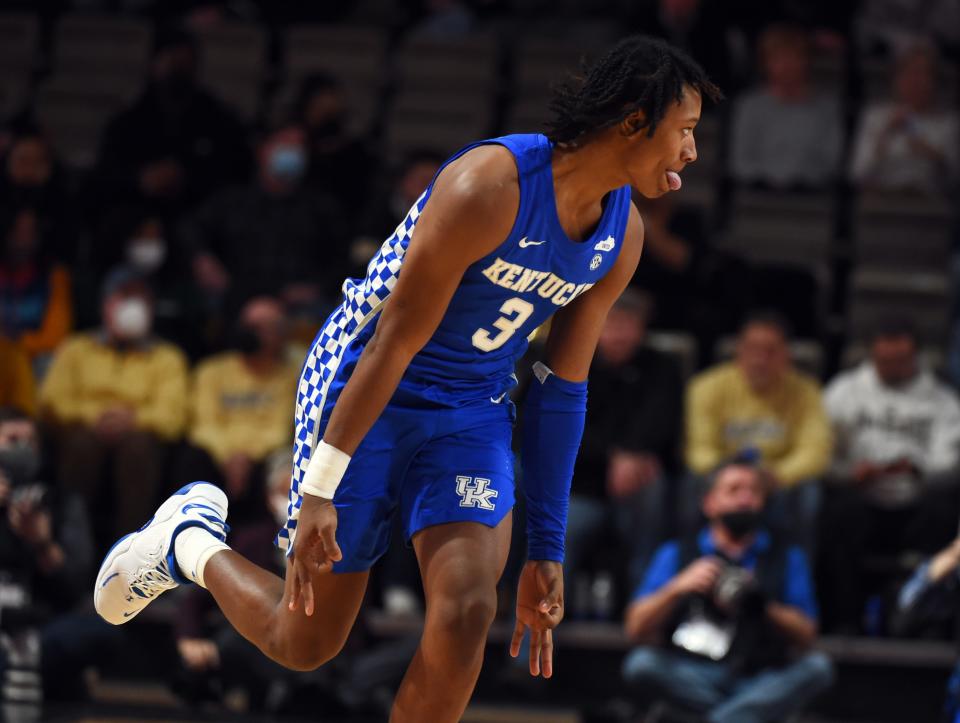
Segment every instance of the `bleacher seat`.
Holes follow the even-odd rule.
[[[284,35],[284,69],[288,77],[299,78],[317,71],[326,71],[346,82],[360,81],[366,84],[383,84],[387,39],[385,31],[381,28],[365,27],[309,25],[295,25],[287,29]]]
[[[651,331],[646,334],[645,344],[658,351],[672,355],[676,358],[680,366],[683,380],[685,381],[695,373],[697,367],[698,345],[695,337],[688,333],[677,331]]]
[[[93,165],[101,132],[108,119],[126,105],[133,101],[142,88],[146,79],[154,31],[148,22],[135,18],[79,13],[63,15],[56,25],[53,39],[51,72],[36,91],[35,104],[37,115],[50,132],[54,145],[68,164],[83,168]]]
[[[151,26],[145,21],[136,18],[80,14],[67,14],[57,23],[53,45],[54,72],[68,71],[76,78],[83,76],[144,77],[148,68],[153,32]]]
[[[729,227],[721,240],[722,246],[756,262],[774,262],[803,267],[817,274],[830,263],[833,237],[834,201],[830,195],[759,192],[739,189],[734,195],[731,204],[731,218]]]
[[[868,338],[878,323],[892,315],[907,316],[916,326],[922,343],[943,345],[946,339],[949,325],[952,296],[950,278],[947,272],[906,272],[882,269],[859,268],[852,274],[848,312],[848,338],[859,339]]]
[[[508,110],[504,121],[502,130],[504,134],[517,133],[544,132],[545,124],[550,117],[547,97],[516,97]]]
[[[348,105],[348,130],[355,135],[363,135],[370,131],[380,109],[382,92],[386,81],[385,64],[387,37],[384,29],[360,26],[295,25],[288,28],[283,37],[284,54],[283,69],[283,83],[274,95],[271,104],[270,118],[274,125],[290,117],[297,94],[304,78],[312,74],[321,72],[330,74],[342,82]]]
[[[541,37],[528,37],[515,46],[513,62],[513,90],[518,100],[538,96],[549,97],[551,86],[565,78],[568,74],[578,72],[582,64],[597,53],[580,43]]]
[[[399,87],[406,90],[426,90],[431,91],[446,90],[486,92],[493,101],[499,85],[498,48],[496,37],[487,35],[474,35],[447,42],[430,39],[410,39],[400,47],[394,59]]]
[[[490,134],[493,130],[492,119],[498,88],[498,53],[496,41],[492,36],[478,35],[445,42],[430,39],[410,39],[402,46],[395,57],[398,90],[387,115],[385,137],[387,152],[395,158],[414,148],[428,148],[443,152],[450,152],[467,143]]]
[[[258,25],[242,23],[226,23],[201,30],[197,35],[200,54],[200,77],[202,84],[238,113],[245,122],[253,122],[259,115],[262,88],[266,78],[266,70],[268,39],[265,31]]]
[[[524,38],[523,42],[516,44],[512,61],[511,101],[507,110],[503,133],[542,131],[544,122],[549,118],[548,104],[554,85],[563,80],[570,74],[578,72],[581,66],[591,55],[590,50],[580,43],[561,39],[532,36]]]
[[[940,199],[919,197],[902,194],[865,194],[858,199],[854,215],[854,246],[856,262],[874,269],[929,271],[940,271],[949,264],[952,243],[951,232],[954,211],[949,204]]]
[[[416,113],[391,113],[387,121],[385,138],[388,157],[392,160],[397,160],[411,150],[428,149],[443,153],[451,153],[463,145],[489,134],[488,126],[483,120],[467,115],[450,115],[440,116]]]
[[[45,86],[40,88],[37,94],[35,105],[38,118],[50,134],[54,146],[67,164],[79,168],[89,168],[94,164],[102,130],[113,113],[113,107],[109,104],[83,94],[75,95],[61,92],[55,87],[49,88]]]
[[[38,18],[34,15],[22,13],[1,13],[0,18],[0,73],[6,83],[8,78],[21,77],[28,80],[37,59],[39,32]]]
[[[5,121],[20,112],[26,104],[29,97],[29,82],[26,78],[14,75],[9,77],[0,76],[0,122]]]

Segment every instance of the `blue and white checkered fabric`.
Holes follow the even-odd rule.
[[[336,374],[345,349],[350,342],[369,321],[375,317],[396,283],[413,229],[426,201],[428,193],[424,192],[395,231],[384,243],[368,265],[365,278],[361,280],[347,279],[343,287],[344,300],[331,315],[315,340],[305,360],[298,387],[295,422],[294,459],[286,525],[279,531],[275,543],[291,555],[302,498],[299,490],[318,436],[317,428],[330,384]]]

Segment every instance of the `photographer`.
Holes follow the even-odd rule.
[[[72,699],[84,696],[82,668],[110,655],[109,642],[116,638],[116,630],[92,614],[68,613],[86,593],[94,559],[89,523],[81,500],[73,495],[60,495],[37,480],[40,458],[37,430],[34,421],[14,408],[0,407],[0,679],[7,700],[17,699],[16,690],[25,685],[33,686],[33,695],[41,682],[46,699]]]
[[[694,540],[668,542],[658,550],[626,615],[625,628],[630,640],[641,645],[628,654],[623,667],[624,678],[654,700],[661,699],[703,715],[707,721],[753,722],[785,720],[833,681],[832,663],[824,654],[807,652],[817,635],[817,613],[813,586],[805,554],[799,547],[788,546],[772,532],[760,527],[767,485],[759,469],[736,460],[721,467],[712,476],[701,507],[709,523]]]

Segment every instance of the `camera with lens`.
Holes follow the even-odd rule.
[[[718,577],[712,591],[713,601],[719,608],[734,618],[755,618],[764,615],[765,597],[755,576],[749,571],[739,566],[728,563]]]

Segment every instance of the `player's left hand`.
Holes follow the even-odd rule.
[[[551,678],[553,671],[553,649],[552,630],[562,621],[564,608],[563,587],[563,572],[561,563],[550,561],[528,561],[521,574],[518,586],[516,613],[517,619],[510,647],[511,657],[518,657],[525,631],[528,627],[531,635],[529,666],[531,675],[536,676],[542,674],[544,678]]]

